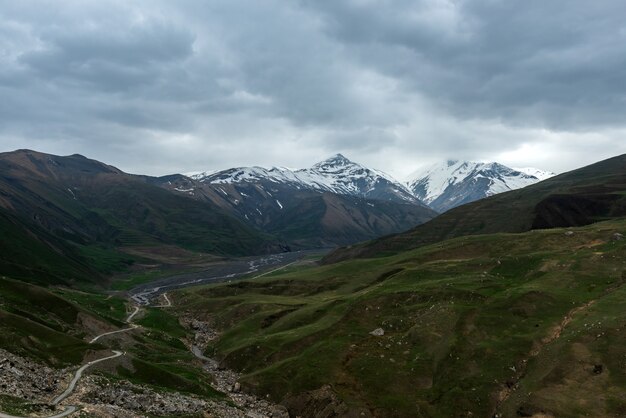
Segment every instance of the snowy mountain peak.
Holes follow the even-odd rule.
[[[372,199],[396,201],[417,204],[421,204],[404,185],[382,172],[368,168],[352,161],[341,154],[337,154],[306,169],[293,170],[281,167],[264,168],[260,167],[242,167],[225,170],[207,175],[203,173],[191,175],[193,179],[203,183],[222,184],[235,184],[244,182],[253,183],[267,182],[293,185],[296,189],[307,189]]]
[[[336,154],[336,155],[317,163],[313,165],[312,169],[323,170],[328,170],[337,169],[348,166],[359,166],[359,164],[355,163],[347,158],[341,154]]]
[[[340,164],[349,164],[353,162],[347,158],[342,154],[338,153],[328,158],[322,162],[332,162]]]
[[[496,162],[485,163],[454,160],[449,160],[442,163],[436,164],[413,174],[407,185],[414,195],[438,211],[445,211],[463,204],[499,193],[524,187],[546,178],[551,177],[552,173],[534,169],[516,170]]]

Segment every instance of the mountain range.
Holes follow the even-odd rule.
[[[58,156],[25,150],[0,154],[0,221],[4,235],[25,245],[13,245],[7,240],[3,241],[3,269],[17,277],[31,275],[33,270],[54,271],[50,266],[63,264],[64,274],[51,280],[69,280],[73,277],[98,277],[98,273],[108,273],[134,262],[128,248],[171,245],[184,249],[226,256],[245,255],[313,248],[342,246],[402,232],[433,219],[441,209],[500,191],[538,181],[537,177],[521,173],[496,164],[484,165],[457,163],[451,165],[457,178],[465,174],[463,181],[442,181],[441,170],[436,185],[432,169],[422,180],[411,183],[412,189],[386,174],[351,161],[339,154],[305,169],[242,167],[211,173],[179,174],[155,177],[128,174],[112,166],[78,155]],[[93,274],[91,259],[99,259],[98,272]],[[22,249],[26,247],[39,248],[32,254]],[[439,187],[441,193],[437,197],[433,187]]]
[[[408,182],[402,182],[383,172],[369,168],[348,159],[341,154],[337,154],[308,168],[295,170],[283,167],[239,167],[220,171],[187,173],[187,177],[203,185],[209,184],[220,187],[215,185],[271,184],[295,190],[309,190],[362,198],[415,204],[421,206],[427,206],[438,212],[443,212],[457,206],[510,190],[518,189],[551,177],[556,174],[535,168],[526,168],[514,169],[495,162],[488,163],[454,160],[439,163],[413,173]],[[192,194],[201,187],[188,181],[187,185],[178,183],[172,190]],[[256,217],[255,213],[247,213],[248,217]]]

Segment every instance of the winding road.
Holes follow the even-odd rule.
[[[83,372],[88,368],[95,364],[124,355],[122,351],[112,350],[115,354],[111,356],[106,357],[91,361],[80,367],[76,372],[72,380],[65,391],[53,400],[51,404],[55,406],[68,397],[74,390],[77,383],[82,376]]]
[[[103,337],[114,334],[126,332],[135,329],[139,327],[138,325],[134,324],[131,322],[134,317],[139,311],[140,310],[139,306],[136,306],[134,310],[129,316],[126,320],[127,323],[130,324],[130,327],[114,331],[112,331],[100,334],[93,338],[88,344],[92,344],[99,340],[102,336]]]

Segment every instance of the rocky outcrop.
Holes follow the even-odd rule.
[[[41,403],[46,403],[52,399],[54,395],[62,391],[64,387],[61,383],[68,374],[65,370],[60,370],[52,369],[44,365],[23,357],[15,355],[5,350],[0,349],[0,394],[7,395],[28,400],[32,402]]]
[[[158,393],[151,389],[126,382],[117,382],[113,386],[100,379],[92,379],[87,384],[88,388],[85,394],[80,397],[81,402],[88,405],[94,405],[103,404],[117,407],[118,409],[130,411],[137,413],[161,416],[166,416],[202,413],[206,411],[215,411],[217,404],[197,398],[174,393]]]

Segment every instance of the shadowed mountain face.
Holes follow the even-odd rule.
[[[118,268],[131,261],[113,249],[124,246],[169,244],[195,250],[228,255],[239,255],[282,251],[282,247],[274,240],[239,221],[208,202],[201,202],[174,194],[146,182],[144,178],[126,174],[115,168],[78,155],[61,157],[24,150],[0,154],[0,226],[5,237],[10,234],[19,245],[3,240],[3,245],[9,248],[0,256],[2,269],[7,270],[15,277],[31,276],[33,270],[59,271],[57,279],[63,281],[78,277],[88,278],[87,270],[93,272],[94,263],[108,257]],[[95,269],[105,273],[109,267],[101,266]]]
[[[305,248],[344,245],[404,231],[429,220],[436,216],[436,212],[424,205],[398,198],[367,199],[360,196],[333,192],[308,186],[296,181],[287,181],[283,177],[260,175],[256,171],[239,175],[234,181],[223,181],[225,173],[217,174],[209,179],[202,177],[195,179],[180,175],[168,176],[153,180],[168,190],[203,201],[207,201],[238,217],[242,221],[262,231],[272,234],[289,243],[291,248]]]
[[[383,238],[367,243],[349,248],[337,250],[326,258],[326,262],[334,262],[351,258],[372,257],[387,253],[392,253],[425,245],[460,236],[504,232],[523,232],[531,229],[588,225],[597,221],[626,216],[626,155],[622,155],[576,170],[549,179],[522,189],[504,193],[481,200],[450,210],[431,221],[402,234]]]

